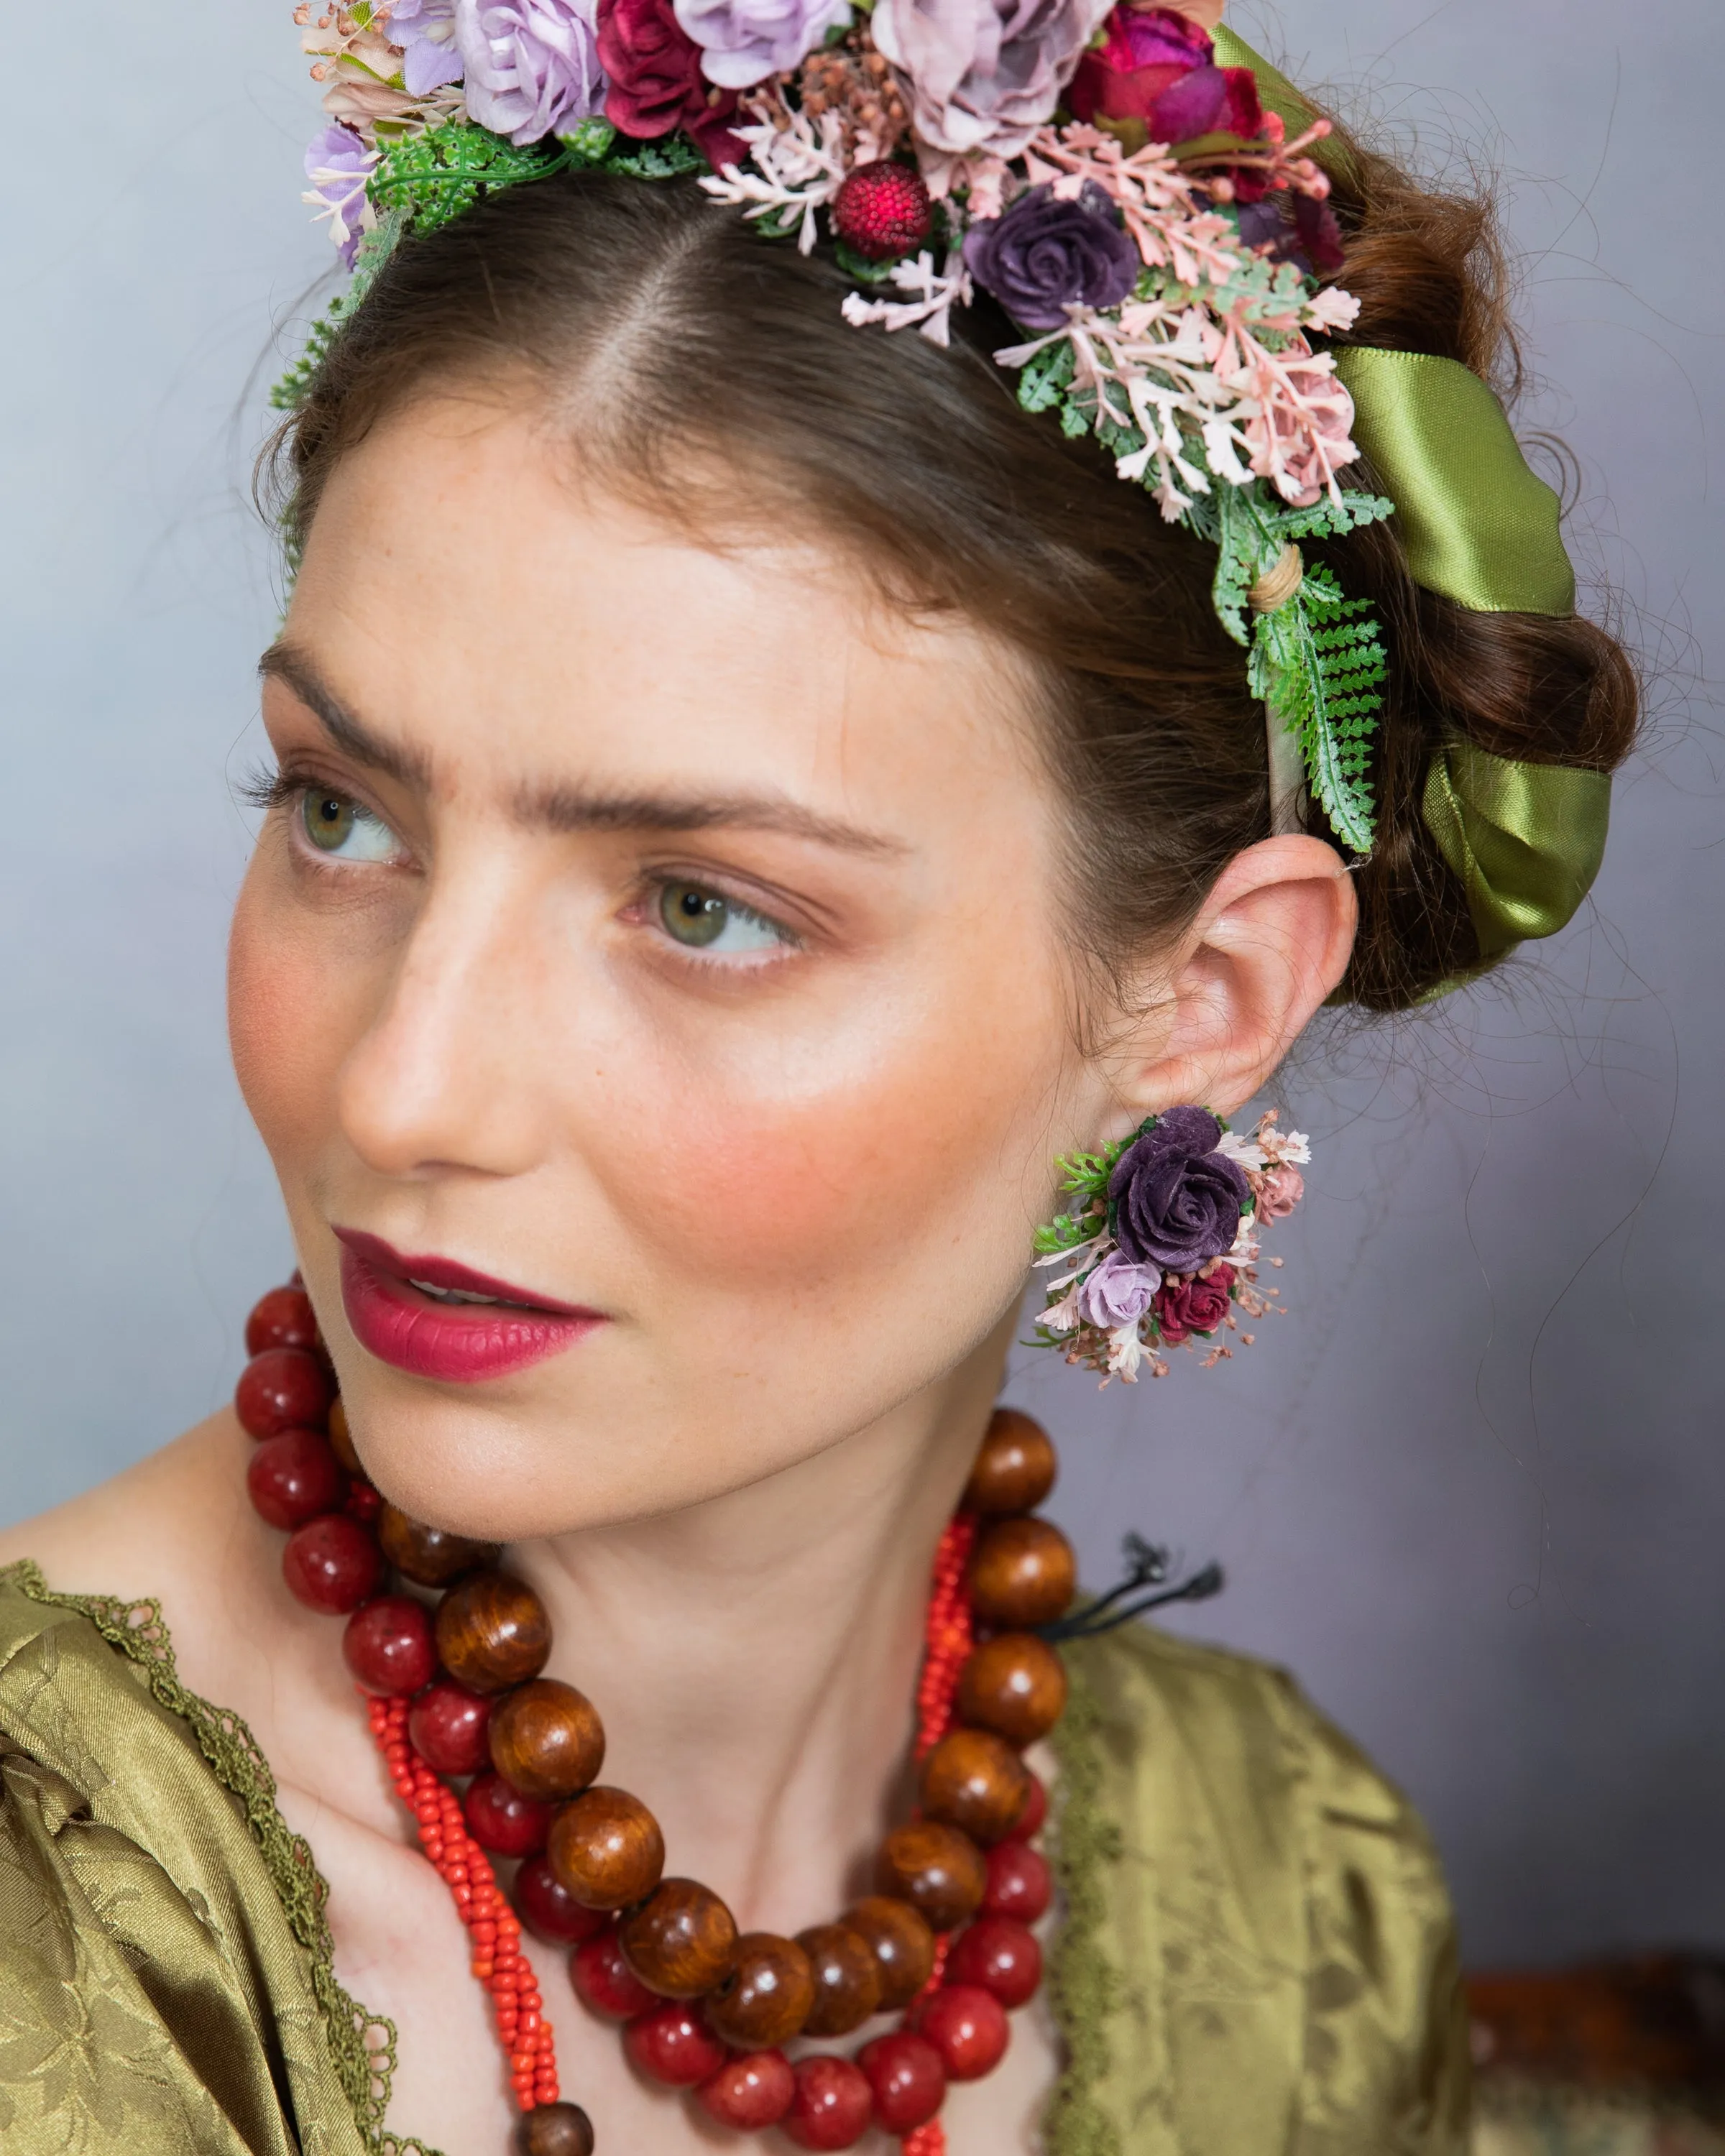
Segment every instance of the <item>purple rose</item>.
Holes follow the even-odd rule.
[[[1205,1278],[1165,1282],[1155,1298],[1154,1308],[1164,1342],[1173,1347],[1182,1344],[1192,1333],[1211,1334],[1228,1317],[1235,1274],[1228,1265],[1217,1265]]]
[[[368,149],[355,129],[337,122],[325,128],[309,144],[305,155],[305,172],[313,187],[306,200],[321,202],[326,207],[317,213],[329,218],[331,236],[348,270],[353,268],[361,237],[367,225],[367,182],[377,162],[377,152]]]
[[[465,67],[466,105],[472,119],[521,146],[562,131],[603,110],[606,85],[596,48],[592,0],[455,0],[455,39]]]
[[[1199,1106],[1183,1106],[1172,1108],[1132,1144],[1118,1160],[1111,1177],[1108,1195],[1115,1213],[1115,1235],[1121,1250],[1135,1263],[1156,1263],[1167,1270],[1189,1273],[1232,1249],[1250,1194],[1245,1170],[1216,1150],[1222,1133],[1216,1118]]]
[[[1163,1279],[1158,1268],[1135,1264],[1117,1250],[1110,1253],[1081,1284],[1077,1297],[1078,1312],[1085,1323],[1104,1332],[1137,1323],[1148,1312]]]
[[[830,28],[845,27],[851,18],[850,0],[674,0],[674,12],[682,29],[703,50],[702,71],[711,82],[739,90],[795,68],[824,38]]]
[[[1017,322],[1031,330],[1063,327],[1071,302],[1106,310],[1129,296],[1142,266],[1137,245],[1116,220],[1107,199],[1099,188],[1088,187],[1081,201],[1062,200],[1044,184],[1021,194],[1000,218],[973,223],[963,244],[964,263],[976,282],[993,295]]]
[[[387,23],[390,39],[403,49],[403,77],[405,90],[418,99],[462,79],[463,59],[455,41],[455,0],[396,0]]]
[[[877,0],[870,22],[874,43],[906,81],[915,134],[926,150],[953,157],[979,151],[1008,160],[1021,152],[1038,128],[1051,119],[1063,89],[1107,8],[1107,0]]]

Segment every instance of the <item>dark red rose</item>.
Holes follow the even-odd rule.
[[[1166,1344],[1178,1346],[1194,1333],[1209,1334],[1224,1322],[1229,1312],[1235,1273],[1230,1266],[1218,1264],[1206,1276],[1183,1281],[1167,1280],[1158,1291],[1152,1306]]]
[[[1103,45],[1085,53],[1067,89],[1065,101],[1075,119],[1114,124],[1132,150],[1148,141],[1176,146],[1214,132],[1225,132],[1250,141],[1266,134],[1266,122],[1251,69],[1216,66],[1212,41],[1197,23],[1168,9],[1134,8],[1124,0],[1106,18]],[[1264,191],[1256,174],[1236,175],[1239,199],[1254,199]]]
[[[695,141],[716,169],[742,160],[747,149],[728,126],[739,103],[737,94],[709,83],[701,70],[701,49],[681,30],[669,0],[599,0],[595,28],[598,54],[608,80],[604,116],[624,134],[639,140],[655,139],[680,129]]]

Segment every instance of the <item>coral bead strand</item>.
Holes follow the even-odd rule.
[[[408,1735],[408,1701],[372,1697],[367,1701],[368,1721],[398,1795],[414,1818],[424,1854],[444,1881],[473,1940],[472,1972],[492,1999],[499,2036],[508,2059],[511,2090],[523,2112],[560,2101],[554,2041],[530,1964],[521,1950],[520,1922],[499,1887],[489,1859],[468,1831],[459,1800],[415,1750]]]
[[[937,1552],[926,1624],[926,1652],[917,1692],[918,1724],[914,1757],[920,1763],[951,1727],[959,1672],[974,1643],[967,1568],[978,1526],[975,1515],[960,1512],[949,1522]]]

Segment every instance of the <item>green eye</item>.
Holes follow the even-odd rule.
[[[660,919],[671,938],[687,947],[709,950],[725,956],[792,944],[795,938],[773,921],[703,886],[676,880],[662,886],[659,903]]]
[[[324,851],[337,851],[352,832],[355,818],[353,804],[336,796],[320,793],[308,789],[303,798],[303,819],[305,829],[312,843]]]
[[[316,788],[307,788],[301,796],[300,820],[308,840],[319,850],[348,861],[386,862],[396,854],[398,843],[391,829],[372,813],[347,798]]]

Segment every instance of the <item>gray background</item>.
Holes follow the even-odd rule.
[[[1177,1622],[1283,1660],[1420,1799],[1451,1866],[1471,1961],[1540,1960],[1656,1940],[1725,1946],[1725,1743],[1717,1686],[1725,1597],[1715,1254],[1722,1213],[1719,911],[1725,885],[1717,737],[1703,654],[1718,611],[1721,300],[1714,149],[1724,87],[1718,0],[1628,9],[1599,0],[1287,0],[1266,41],[1452,169],[1471,151],[1498,169],[1521,259],[1536,386],[1523,421],[1561,430],[1579,458],[1579,549],[1587,576],[1610,580],[1657,672],[1655,732],[1626,784],[1595,907],[1512,986],[1411,1025],[1315,1045],[1284,1091],[1320,1144],[1309,1205],[1282,1239],[1292,1314],[1230,1367],[1105,1394],[1055,1363],[1016,1380],[1065,1438],[1063,1512],[1099,1584],[1129,1522],[1230,1566],[1227,1596]],[[223,921],[248,838],[228,786],[259,749],[251,665],[275,619],[269,552],[244,504],[248,462],[263,428],[259,352],[328,259],[299,201],[300,147],[317,121],[285,0],[207,0],[175,18],[101,0],[83,13],[74,79],[14,102],[0,379],[8,513],[0,524],[6,800],[0,830],[0,1362],[7,1383],[0,1514],[18,1517],[102,1477],[211,1408],[234,1381],[247,1304],[287,1262],[274,1189],[228,1073],[220,1007]]]

